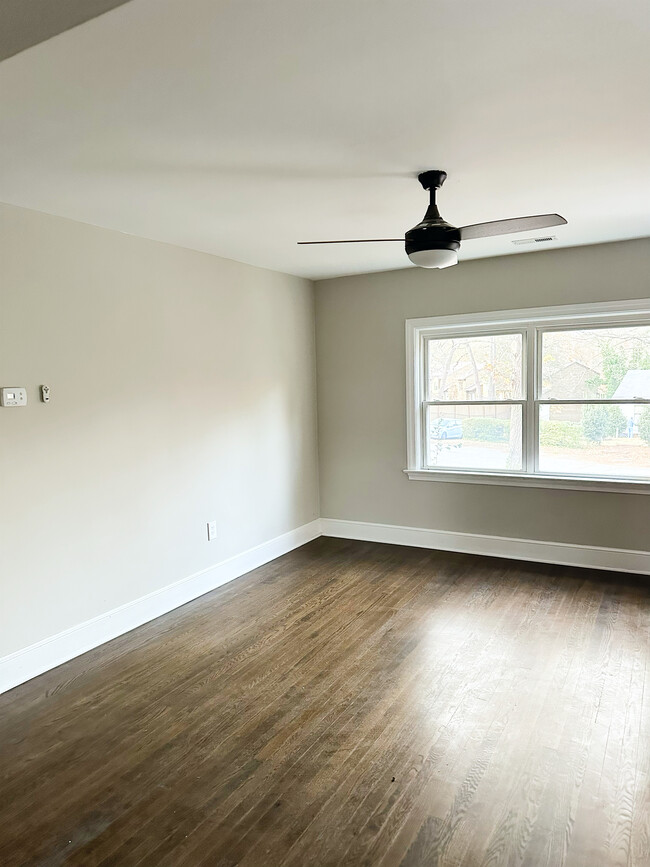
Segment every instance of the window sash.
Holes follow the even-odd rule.
[[[407,372],[409,392],[408,435],[409,469],[415,471],[423,469],[443,475],[448,472],[445,468],[430,467],[427,462],[426,415],[428,406],[520,405],[522,409],[522,470],[502,473],[491,471],[457,468],[454,474],[536,476],[567,478],[601,479],[595,474],[581,475],[539,472],[539,455],[540,406],[558,404],[649,405],[650,399],[568,399],[542,398],[542,350],[544,333],[552,331],[586,331],[604,328],[650,325],[650,299],[635,302],[612,302],[595,305],[576,305],[558,308],[541,308],[536,310],[506,311],[496,314],[493,322],[487,321],[484,314],[471,314],[464,316],[439,318],[407,321],[407,350],[409,354]],[[504,334],[522,334],[522,399],[461,400],[427,399],[428,381],[428,341],[436,339],[500,335]],[[641,478],[627,475],[606,477],[608,481]]]
[[[438,407],[445,406],[465,406],[469,407],[486,406],[520,406],[522,419],[521,441],[522,465],[520,469],[510,469],[502,470],[510,475],[526,476],[527,458],[526,414],[528,404],[527,400],[493,401],[426,401],[422,402],[421,421],[422,467],[427,470],[443,472],[451,470],[455,472],[485,473],[492,474],[500,472],[499,470],[493,470],[477,468],[447,468],[428,464],[428,454],[427,407],[432,406]]]
[[[422,396],[423,401],[427,401],[428,385],[430,380],[429,373],[429,342],[438,340],[483,337],[516,335],[522,337],[521,371],[520,369],[522,398],[512,401],[496,398],[482,401],[485,404],[516,402],[525,400],[527,388],[526,383],[526,355],[527,329],[507,327],[496,328],[474,329],[470,331],[455,330],[449,333],[441,332],[434,335],[424,335],[421,349],[423,369],[422,382],[423,391]],[[449,401],[444,399],[434,400],[427,402],[436,403],[445,403],[453,405],[454,401]],[[471,401],[479,406],[481,401]],[[479,385],[477,381],[476,385],[477,389]]]
[[[581,322],[579,318],[573,317],[573,320],[554,325],[534,326],[534,333],[532,337],[536,348],[534,359],[535,368],[533,380],[534,379],[535,398],[536,402],[545,404],[552,403],[611,403],[615,404],[634,403],[650,403],[650,400],[640,399],[600,399],[596,397],[592,399],[571,399],[541,398],[543,387],[543,342],[544,334],[583,331],[594,331],[603,329],[646,326],[650,326],[650,316],[637,313],[635,315],[625,318],[605,318],[599,317],[598,321]]]
[[[647,475],[635,475],[631,473],[626,475],[602,474],[591,472],[587,474],[571,473],[565,473],[555,470],[544,470],[539,467],[541,454],[539,440],[540,406],[557,405],[622,405],[645,406],[650,405],[650,399],[634,399],[616,400],[608,399],[606,400],[543,400],[535,401],[536,407],[536,422],[537,440],[535,458],[535,474],[545,478],[575,479],[582,478],[597,481],[612,482],[616,483],[617,480],[626,481],[631,481],[643,484],[650,485],[650,480]]]
[[[573,477],[577,474],[550,473],[539,468],[540,407],[548,405],[650,405],[650,399],[634,399],[572,400],[546,399],[493,401],[421,401],[421,425],[422,467],[428,470],[444,472],[445,469],[428,464],[427,423],[427,407],[458,406],[473,406],[518,405],[522,407],[522,466],[521,470],[509,469],[508,474],[524,475],[539,474],[554,476],[559,475]],[[490,472],[489,470],[457,468],[457,472]],[[646,477],[639,477],[628,475],[619,478],[638,478],[646,481]],[[591,473],[588,478],[600,478],[602,477]],[[534,435],[534,442],[531,446],[531,434]],[[617,478],[610,475],[601,478]]]

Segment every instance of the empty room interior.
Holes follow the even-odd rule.
[[[26,867],[650,867],[650,8],[645,0],[492,0],[0,0],[0,866]]]

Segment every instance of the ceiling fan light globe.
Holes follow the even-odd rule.
[[[409,252],[408,255],[412,263],[419,267],[434,269],[442,269],[457,264],[458,260],[457,250],[444,248],[442,249],[418,250]]]

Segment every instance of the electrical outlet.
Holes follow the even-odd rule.
[[[216,519],[215,521],[211,521],[207,523],[207,533],[208,541],[214,541],[217,537],[217,524]]]

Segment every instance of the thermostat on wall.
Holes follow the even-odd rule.
[[[15,387],[2,387],[0,390],[0,405],[4,407],[23,406],[27,404],[27,393],[25,388]]]

